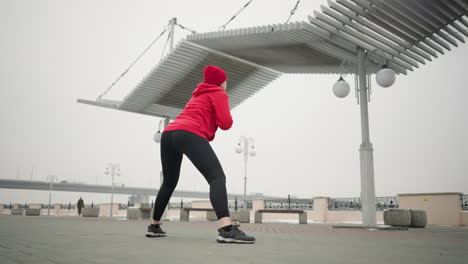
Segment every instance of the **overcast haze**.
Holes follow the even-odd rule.
[[[16,179],[19,167],[19,179],[30,179],[32,167],[34,180],[45,180],[50,173],[64,180],[110,185],[110,177],[103,175],[107,162],[120,163],[122,175],[117,181],[128,186],[158,186],[160,166],[159,146],[152,141],[159,118],[118,111],[76,103],[77,98],[93,100],[108,87],[163,29],[172,17],[177,17],[180,24],[200,32],[217,31],[246,1],[10,1],[0,0],[0,81],[1,93],[0,178]],[[228,193],[243,193],[244,162],[242,157],[234,151],[240,135],[254,137],[257,156],[248,160],[248,191],[283,196],[290,194],[300,197],[326,196],[337,197],[358,197],[360,192],[359,148],[361,141],[360,110],[355,98],[354,86],[346,99],[335,98],[331,89],[338,75],[284,75],[232,111],[234,123],[230,131],[218,131],[212,145],[225,170]],[[392,87],[385,89],[377,86],[373,75],[372,100],[369,106],[371,140],[374,150],[376,195],[381,196],[412,192],[468,192],[468,133],[466,69],[468,45],[462,44],[407,75],[400,75]],[[296,0],[280,1],[254,0],[249,7],[228,25],[227,29],[285,22]],[[166,35],[141,60],[104,98],[122,100],[160,59]],[[177,190],[209,191],[209,185],[185,156]],[[0,189],[0,202],[45,202],[48,197],[44,192],[23,190],[17,191]],[[303,0],[291,21],[304,21],[326,1]],[[176,43],[190,32],[176,28]],[[348,83],[355,84],[352,76],[345,76]]]

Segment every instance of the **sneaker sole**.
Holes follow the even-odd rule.
[[[150,232],[148,232],[144,235],[147,237],[165,237],[166,235],[167,234],[162,234]]]
[[[230,243],[247,244],[252,244],[256,242],[254,241],[250,241],[238,240],[230,238],[226,238],[219,236],[218,235],[217,242],[222,243]]]

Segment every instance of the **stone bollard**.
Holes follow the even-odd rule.
[[[140,218],[140,212],[139,208],[128,208],[127,211],[127,219],[132,220],[139,220]]]
[[[420,227],[422,228],[426,226],[427,224],[427,215],[425,210],[416,210],[410,209],[411,217],[411,227]]]
[[[39,216],[41,213],[41,209],[37,208],[29,208],[25,209],[25,215],[30,216]]]
[[[411,215],[410,210],[406,209],[386,209],[388,210],[384,210],[384,225],[400,226],[407,227],[411,226]]]
[[[151,208],[147,207],[141,207],[143,208],[139,208],[140,212],[140,218],[143,219],[150,219],[151,217],[151,210],[152,212]]]
[[[262,223],[262,212],[261,212],[257,210],[256,212],[255,210],[255,223]]]
[[[216,214],[214,210],[212,211],[207,211],[207,220],[210,221],[217,221],[218,219]]]
[[[232,221],[238,221],[241,223],[250,223],[250,211],[244,210],[245,211],[230,212],[230,216]]]
[[[305,212],[299,213],[299,224],[307,224],[307,212],[303,211]]]
[[[92,208],[82,208],[82,213],[80,214],[84,217],[98,217],[99,215],[99,209],[98,207],[94,207]]]
[[[12,208],[10,211],[11,215],[23,215],[23,213],[24,209],[22,208]]]
[[[180,212],[180,221],[183,222],[188,222],[189,220],[189,210],[181,209]]]

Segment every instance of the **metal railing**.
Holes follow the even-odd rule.
[[[328,210],[331,211],[360,211],[362,206],[361,199],[359,198],[330,198],[329,201],[328,206]]]
[[[464,211],[468,211],[468,194],[463,194],[465,195],[461,195],[461,202],[462,210]]]
[[[266,200],[265,203],[265,209],[290,210],[313,210],[314,206],[313,199],[279,199],[275,200]]]
[[[191,208],[192,206],[191,202],[186,202],[180,201],[182,202],[171,202],[168,204],[168,208],[171,209],[176,209],[187,208]]]
[[[99,208],[100,207],[99,204],[96,204],[93,203],[89,204],[84,204],[84,207],[87,208]]]
[[[376,206],[377,211],[382,211],[386,209],[399,208],[399,206],[398,197],[395,197],[391,196],[389,197],[377,197],[376,200]]]
[[[76,209],[76,204],[72,204],[71,203],[67,204],[62,204],[60,205],[60,209],[66,209],[70,210],[72,209]]]
[[[331,211],[360,211],[362,207],[362,202],[360,198],[330,198],[329,200],[328,209]],[[386,209],[399,208],[398,197],[390,196],[388,197],[376,197],[376,211],[382,211]]]
[[[253,208],[253,204],[251,200],[248,200],[247,203],[246,207],[244,201],[237,200],[233,200],[235,201],[228,201],[228,208],[235,211],[242,209],[251,209]]]

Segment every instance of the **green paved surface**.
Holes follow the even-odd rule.
[[[332,229],[327,224],[242,224],[240,228],[257,239],[257,243],[250,245],[228,244],[216,244],[217,222],[164,222],[163,229],[168,233],[168,237],[158,238],[149,238],[143,237],[149,220],[133,221],[104,218],[90,218],[46,216],[22,216],[0,215],[0,263],[166,263],[170,264],[183,263],[288,263],[393,263],[444,263],[468,263],[468,227],[454,228],[433,227],[403,231],[374,231],[358,229]]]

